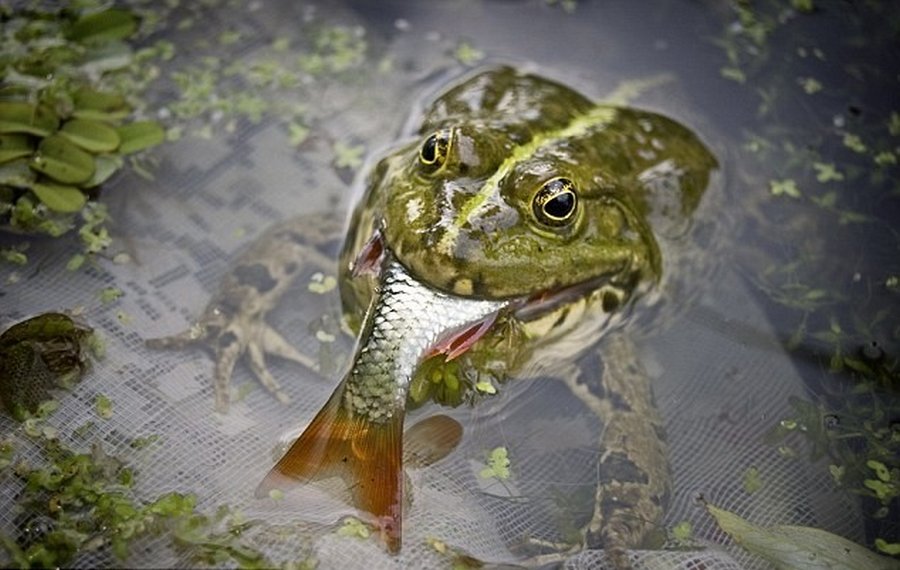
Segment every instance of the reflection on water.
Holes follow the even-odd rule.
[[[640,361],[654,379],[655,397],[666,424],[674,492],[654,546],[680,547],[660,560],[687,560],[697,548],[725,541],[712,518],[694,501],[698,495],[759,525],[796,524],[828,530],[888,554],[898,545],[897,355],[900,348],[900,261],[899,112],[892,97],[900,68],[896,39],[898,15],[893,7],[824,2],[763,3],[753,6],[663,1],[578,3],[572,14],[556,3],[473,2],[316,5],[287,2],[134,8],[143,18],[136,45],[149,48],[137,112],[166,126],[170,140],[104,184],[100,199],[111,211],[112,244],[73,271],[65,267],[84,247],[74,236],[55,239],[3,235],[0,247],[25,253],[26,265],[0,265],[0,318],[5,326],[40,311],[76,311],[106,340],[106,354],[47,420],[23,426],[3,418],[0,532],[25,550],[79,517],[73,495],[51,490],[37,502],[23,490],[21,461],[94,462],[90,477],[106,496],[128,501],[149,519],[116,515],[140,539],[107,541],[102,532],[81,539],[80,566],[111,565],[127,550],[136,565],[250,564],[261,552],[272,565],[317,561],[324,567],[446,564],[460,553],[501,563],[575,541],[593,511],[603,421],[549,377],[508,384],[476,406],[448,411],[465,429],[459,448],[434,465],[410,469],[403,555],[391,560],[355,519],[336,520],[348,510],[327,500],[256,501],[251,493],[270,465],[271,449],[282,433],[308,421],[333,388],[333,381],[352,344],[338,327],[339,304],[327,271],[302,276],[270,320],[274,328],[330,372],[321,376],[293,363],[271,360],[270,369],[294,403],[282,405],[260,388],[247,367],[236,367],[229,414],[213,414],[211,360],[201,352],[158,353],[146,350],[142,340],[182,329],[200,313],[239,250],[274,222],[297,214],[348,209],[360,185],[350,181],[368,168],[365,158],[393,143],[422,97],[481,61],[510,63],[541,71],[599,100],[625,81],[672,73],[676,80],[644,93],[633,103],[687,123],[716,151],[722,168],[720,192],[706,202],[696,232],[710,259],[694,272],[669,267],[676,288],[622,328],[641,340]],[[697,556],[710,568],[766,567],[734,545]],[[600,555],[586,551],[574,559],[588,565]],[[61,453],[48,437],[76,451]],[[414,421],[436,410],[414,411]]]

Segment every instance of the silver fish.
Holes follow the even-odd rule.
[[[388,261],[381,275],[381,283],[365,317],[353,362],[335,391],[307,428],[266,476],[257,489],[257,496],[266,496],[273,489],[284,489],[331,476],[341,476],[352,491],[356,507],[372,514],[390,551],[395,554],[401,547],[401,520],[403,500],[402,445],[403,420],[409,384],[420,361],[440,345],[440,351],[457,354],[460,344],[466,344],[487,330],[496,315],[508,305],[508,301],[475,300],[457,297],[432,289],[416,280],[396,261]],[[447,337],[464,339],[459,343],[447,342]]]

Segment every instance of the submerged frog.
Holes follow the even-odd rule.
[[[661,425],[647,378],[623,335],[603,343],[603,371],[574,369],[574,357],[597,345],[611,318],[660,281],[665,260],[654,234],[658,226],[689,220],[705,190],[717,161],[695,135],[679,124],[658,114],[596,103],[554,81],[503,67],[480,72],[435,98],[410,140],[379,161],[367,181],[367,192],[352,214],[339,259],[339,280],[346,319],[359,338],[353,362],[330,399],[258,487],[258,495],[333,475],[343,476],[359,508],[373,516],[391,552],[400,550],[403,496],[402,425],[410,389],[425,362],[471,365],[502,360],[503,376],[516,376],[523,361],[542,364],[529,370],[567,370],[564,381],[604,423],[594,513],[583,534],[584,546],[606,548],[616,565],[627,567],[626,549],[638,546],[661,517],[670,487]],[[151,341],[154,346],[170,347],[198,341],[211,343],[216,353],[216,401],[219,411],[228,408],[228,381],[235,362],[246,352],[255,375],[280,399],[287,400],[264,364],[266,352],[313,365],[263,321],[306,262],[328,266],[327,250],[341,225],[331,219],[306,217],[277,225],[246,251],[195,327],[180,335]]]
[[[22,421],[37,411],[40,403],[51,398],[51,390],[59,388],[69,388],[80,380],[88,366],[88,349],[92,344],[93,329],[65,314],[51,312],[38,315],[15,324],[0,334],[0,402],[15,419]]]

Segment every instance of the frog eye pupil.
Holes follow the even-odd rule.
[[[421,165],[433,171],[440,169],[444,164],[449,153],[451,144],[451,133],[447,128],[431,134],[424,142],[419,152],[419,161]]]
[[[420,155],[423,162],[428,163],[432,163],[436,158],[436,148],[437,144],[436,135],[432,135],[427,138],[421,150]]]
[[[548,201],[544,206],[545,213],[552,218],[565,218],[574,209],[575,201],[574,193],[563,193],[555,196]]]
[[[577,196],[574,183],[566,178],[559,177],[546,182],[535,195],[533,203],[534,214],[539,221],[546,225],[558,227],[566,224],[573,220],[577,205]]]

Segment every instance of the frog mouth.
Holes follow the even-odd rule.
[[[576,284],[543,291],[527,296],[511,299],[499,309],[461,327],[447,330],[438,339],[425,353],[425,359],[443,354],[447,361],[453,360],[466,352],[492,329],[501,315],[512,314],[517,320],[528,322],[545,316],[555,311],[560,311],[562,321],[565,307],[595,297],[601,302],[604,312],[612,312],[626,301],[628,288],[621,278],[632,274],[630,263],[625,263],[622,267]],[[376,230],[360,251],[351,266],[351,273],[354,277],[366,274],[379,275],[388,258],[396,258],[385,244],[381,230]]]

